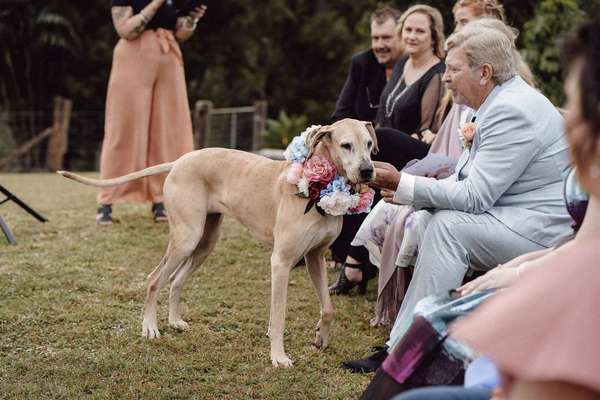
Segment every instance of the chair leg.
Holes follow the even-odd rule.
[[[0,215],[0,228],[3,232],[6,237],[6,238],[10,244],[14,245],[18,244],[17,243],[12,233],[9,228],[4,221]]]

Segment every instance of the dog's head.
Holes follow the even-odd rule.
[[[351,119],[344,119],[311,132],[306,139],[306,142],[311,154],[314,153],[327,155],[334,163],[339,173],[353,183],[365,183],[371,181],[375,175],[374,169],[370,155],[378,151],[376,135],[372,123]]]

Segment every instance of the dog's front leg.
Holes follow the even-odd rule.
[[[320,317],[316,327],[315,346],[322,349],[328,347],[328,341],[330,326],[333,320],[333,306],[330,297],[327,285],[327,278],[324,254],[324,250],[320,249],[316,249],[306,254],[306,264],[312,281],[314,285],[321,304]]]
[[[274,367],[291,367],[293,363],[291,359],[285,354],[283,340],[287,299],[287,292],[291,267],[291,262],[284,259],[274,251],[271,257],[271,296],[270,319],[268,335],[270,339],[271,351],[271,359]]]

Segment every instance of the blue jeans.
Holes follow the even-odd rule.
[[[392,398],[392,400],[489,400],[491,397],[491,390],[486,388],[466,388],[458,386],[440,386],[438,387],[420,388],[406,392]]]

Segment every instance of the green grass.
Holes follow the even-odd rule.
[[[12,202],[0,205],[0,214],[11,228],[19,243],[10,247],[0,235],[0,399],[42,398],[63,399],[81,398],[100,399],[126,398],[163,399],[356,399],[373,376],[349,374],[339,368],[341,361],[364,355],[371,345],[383,343],[385,330],[368,327],[376,294],[373,284],[366,296],[333,297],[336,313],[328,350],[320,351],[311,345],[319,310],[318,301],[305,268],[296,268],[291,275],[285,338],[286,350],[295,363],[292,369],[273,369],[269,357],[269,342],[266,336],[270,285],[269,250],[261,246],[234,220],[226,218],[216,250],[189,281],[182,295],[183,316],[192,325],[189,331],[180,333],[168,328],[166,320],[166,290],[162,291],[159,312],[159,326],[163,335],[159,340],[149,341],[141,339],[141,311],[144,299],[146,276],[160,260],[167,243],[167,225],[151,222],[149,205],[116,205],[114,213],[121,223],[105,228],[97,228],[94,221],[96,191],[53,174],[0,174],[0,182],[49,219],[48,223],[40,224]],[[330,271],[330,282],[336,274]]]

